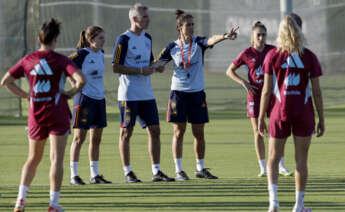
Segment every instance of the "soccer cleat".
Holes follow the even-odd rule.
[[[189,180],[189,178],[185,172],[183,171],[176,173],[176,175],[175,180],[178,181],[184,181]]]
[[[14,208],[14,212],[24,212],[25,211],[24,206],[17,206]]]
[[[24,207],[17,206],[14,208],[14,212],[24,212],[25,211]]]
[[[24,203],[25,205],[24,201],[25,203],[24,199],[21,199],[20,201],[16,203],[14,210],[14,212],[24,212],[25,210]]]
[[[163,181],[168,182],[175,181],[175,179],[173,178],[171,178],[166,175],[161,171],[158,171],[158,173],[152,176],[152,181],[155,182]]]
[[[277,201],[272,202],[274,203],[270,203],[268,212],[279,212],[279,202]]]
[[[267,177],[267,173],[265,172],[260,172],[258,175],[258,177]]]
[[[70,183],[70,184],[75,185],[85,185],[85,183],[79,176],[75,176],[71,178]]]
[[[133,171],[130,171],[125,177],[125,181],[128,183],[139,183],[142,181],[140,180],[139,180],[136,176]]]
[[[93,184],[111,184],[112,182],[105,179],[104,179],[103,175],[97,175],[97,176],[90,178],[90,183]]]
[[[299,207],[301,208],[296,208],[296,205],[292,211],[293,212],[312,212],[312,210],[304,207],[305,206]]]
[[[56,205],[52,206],[49,206],[48,211],[49,212],[65,212],[61,207],[60,205],[54,206]]]
[[[215,176],[210,173],[207,168],[205,168],[200,171],[195,171],[195,177],[199,178],[212,179],[217,179],[219,178]]]
[[[287,177],[288,176],[293,176],[294,175],[293,172],[292,172],[285,168],[279,168],[279,175]]]

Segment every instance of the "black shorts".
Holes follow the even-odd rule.
[[[74,97],[73,116],[73,128],[89,129],[92,128],[103,128],[107,126],[106,113],[106,104],[105,99],[99,100],[94,99],[87,96],[81,93],[79,93]]]
[[[121,128],[125,128],[130,126],[134,126],[136,121],[136,117],[138,116],[138,120],[142,127],[143,128],[147,127],[145,126],[159,125],[159,119],[157,105],[155,100],[153,98],[153,100],[131,101],[119,101],[120,119],[120,126]]]
[[[194,124],[201,124],[209,122],[208,112],[206,100],[206,95],[204,91],[194,92],[186,92],[173,90],[170,94],[167,113],[167,122],[180,123],[187,122]]]

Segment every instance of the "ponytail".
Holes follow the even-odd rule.
[[[104,31],[101,27],[97,26],[90,26],[88,27],[80,33],[80,38],[78,43],[76,47],[78,49],[80,49],[85,48],[90,46],[89,39],[93,39],[99,34]]]
[[[86,34],[85,30],[83,30],[80,34],[80,38],[78,43],[76,47],[78,50],[86,47],[90,47],[88,46],[90,45],[86,38],[85,34]]]

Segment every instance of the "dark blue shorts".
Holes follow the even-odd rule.
[[[177,91],[173,90],[170,94],[170,97],[168,105],[167,116],[167,121],[169,122],[178,123],[187,122],[194,124],[201,124],[209,122],[208,112],[206,100],[206,95],[204,91],[194,92],[188,93],[190,92]]]
[[[74,97],[73,116],[73,128],[89,129],[92,128],[103,128],[107,126],[106,115],[106,106],[105,99],[99,100],[94,99],[87,96],[81,93],[79,93]]]
[[[120,119],[120,127],[122,128],[126,128],[130,126],[134,126],[136,121],[136,117],[138,117],[138,120],[142,127],[143,128],[147,127],[145,126],[159,125],[159,119],[157,105],[155,100],[153,98],[153,100],[131,101],[119,101]]]

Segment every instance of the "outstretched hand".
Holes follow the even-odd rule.
[[[230,32],[229,32],[225,34],[224,33],[224,38],[226,39],[235,40],[237,37],[237,33],[238,35],[237,31],[239,28],[239,26],[235,27],[233,27]]]

